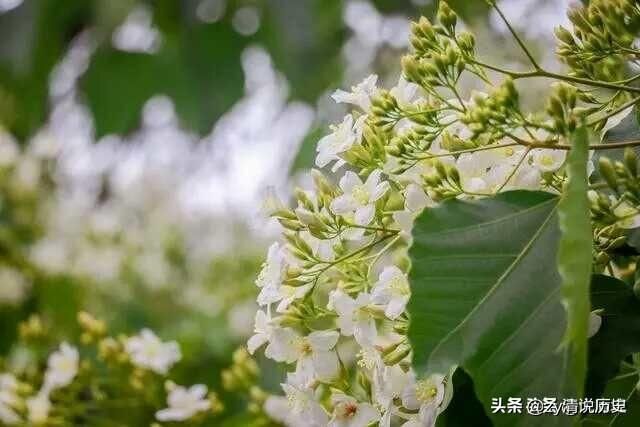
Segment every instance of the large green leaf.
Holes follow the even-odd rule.
[[[618,376],[617,376],[608,383],[602,397],[606,399],[626,399],[626,413],[611,413],[595,415],[591,415],[583,420],[582,426],[587,427],[637,427],[640,423],[640,393],[637,388],[640,378],[637,369],[625,364]]]
[[[567,348],[560,346],[567,323],[566,313],[561,303],[561,279],[556,267],[559,239],[557,208],[559,199],[550,193],[515,191],[476,201],[448,201],[433,209],[428,209],[417,219],[414,230],[414,242],[410,251],[412,296],[409,306],[411,321],[409,334],[414,350],[414,359],[417,369],[430,372],[447,372],[451,365],[461,365],[474,381],[476,393],[488,411],[493,397],[576,397],[580,392]],[[495,426],[547,426],[570,425],[571,420],[565,417],[533,417],[509,414],[490,414]]]
[[[567,172],[568,180],[563,192],[558,211],[561,234],[558,257],[558,268],[562,281],[563,304],[567,310],[568,322],[564,345],[568,346],[573,362],[575,386],[581,397],[587,363],[587,342],[590,306],[589,295],[592,255],[592,233],[590,215],[590,203],[587,196],[588,187],[587,174],[588,148],[588,133],[586,127],[579,127],[573,137],[573,146],[567,158]]]

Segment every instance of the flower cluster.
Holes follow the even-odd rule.
[[[50,338],[42,321],[35,315],[20,326],[22,345],[15,348],[8,358],[6,365],[7,371],[0,374],[0,422],[4,425],[36,425],[40,426],[117,421],[123,414],[112,413],[111,408],[128,408],[125,419],[147,424],[151,421],[166,422],[192,422],[214,417],[222,411],[222,405],[214,391],[210,393],[205,385],[199,384],[188,387],[177,385],[168,378],[170,369],[182,358],[177,342],[163,342],[150,330],[144,329],[138,335],[113,337],[108,336],[105,323],[82,311],[77,318],[82,333],[79,346],[64,341],[48,356],[44,373],[35,369],[38,357],[45,354],[50,345]],[[166,408],[155,406],[166,396]],[[145,420],[146,414],[155,411],[154,420]]]
[[[336,181],[322,171],[313,171],[313,189],[296,189],[294,208],[276,199],[268,201],[269,213],[282,225],[282,240],[272,245],[256,283],[260,289],[254,334],[247,344],[251,354],[263,346],[266,357],[291,367],[282,386],[287,399],[271,395],[264,408],[273,418],[289,426],[337,426],[364,427],[376,422],[383,426],[432,426],[451,398],[451,372],[435,372],[423,377],[413,370],[411,346],[407,337],[410,291],[407,255],[413,221],[422,210],[452,198],[472,199],[520,189],[560,193],[566,181],[565,160],[575,128],[585,125],[594,130],[616,125],[616,114],[631,109],[623,90],[608,100],[576,85],[589,82],[543,70],[513,32],[535,68],[532,72],[514,72],[487,64],[476,58],[474,37],[470,33],[457,31],[458,16],[441,0],[436,25],[424,18],[413,24],[411,38],[412,51],[402,59],[402,74],[396,86],[388,90],[377,87],[377,76],[368,77],[349,91],[337,90],[333,100],[353,106],[353,110],[318,143],[316,165],[338,174]],[[629,228],[638,226],[637,159],[630,153],[624,163],[599,159],[599,170],[620,196],[625,190],[621,182],[632,182],[626,197],[591,195],[595,210],[607,223]],[[542,111],[524,112],[517,87],[518,80],[533,77],[555,78]],[[611,235],[602,232],[603,254],[620,246],[618,226]],[[460,91],[459,81],[463,74],[473,77],[485,90]],[[606,7],[627,11],[631,2],[592,2],[590,8]],[[597,333],[601,318],[592,312],[590,335]],[[575,27],[575,37],[587,40],[580,26]],[[505,77],[494,84],[494,74]]]

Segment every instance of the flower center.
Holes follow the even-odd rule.
[[[395,276],[390,280],[389,285],[390,289],[395,293],[402,295],[407,295],[409,292],[408,285],[406,279],[402,276]]]
[[[357,404],[349,402],[350,403],[342,403],[337,406],[336,411],[336,417],[339,419],[347,419],[353,417],[357,413],[358,409]]]
[[[370,195],[368,189],[363,185],[358,185],[353,188],[352,192],[352,196],[355,201],[361,205],[366,205],[368,204],[370,199]]]
[[[437,395],[438,390],[436,385],[432,381],[426,380],[421,380],[416,385],[416,396],[419,401],[423,403],[428,403],[432,402]]]
[[[541,156],[540,161],[541,164],[545,166],[552,166],[554,162],[553,158],[549,155],[548,154],[546,155]]]
[[[310,343],[309,343],[308,339],[304,338],[302,338],[297,342],[297,346],[300,354],[304,355],[308,355],[312,353],[312,348]]]

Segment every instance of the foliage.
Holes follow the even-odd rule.
[[[248,342],[250,352],[264,345],[266,357],[294,366],[282,387],[293,406],[292,415],[278,418],[275,402],[266,412],[288,425],[419,426],[446,425],[453,418],[446,406],[462,410],[455,396],[455,370],[463,368],[493,426],[567,425],[596,422],[586,406],[559,416],[537,416],[493,410],[496,400],[520,397],[522,402],[547,397],[578,404],[586,382],[589,399],[601,395],[628,400],[629,412],[610,414],[612,423],[635,423],[637,358],[633,335],[635,297],[630,290],[639,253],[634,249],[633,232],[640,224],[637,140],[618,135],[638,132],[635,114],[624,119],[625,131],[615,128],[640,100],[632,68],[640,54],[634,44],[640,29],[640,7],[630,0],[595,0],[567,11],[573,27],[557,29],[558,57],[569,67],[566,75],[544,69],[507,20],[496,2],[488,2],[505,24],[532,67],[530,71],[515,71],[485,62],[477,56],[474,35],[458,29],[458,16],[446,2],[440,1],[435,24],[424,17],[412,25],[411,52],[402,59],[403,76],[392,90],[379,89],[374,75],[348,91],[338,90],[332,97],[338,102],[353,105],[355,109],[318,142],[316,166],[340,171],[337,185],[322,172],[314,171],[314,188],[295,190],[296,207],[290,208],[278,200],[270,200],[271,214],[282,225],[282,242],[273,244],[256,283],[260,291],[254,336]],[[524,111],[520,101],[520,87],[534,77],[553,81],[543,111]],[[486,87],[486,92],[463,93],[460,82],[464,77]],[[614,296],[608,301],[597,293],[607,285]],[[593,156],[598,170],[594,174],[590,159],[595,151],[606,151],[607,156]],[[623,395],[616,384],[627,379]],[[608,155],[625,149],[620,157]]]

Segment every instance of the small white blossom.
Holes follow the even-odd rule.
[[[405,198],[405,209],[411,212],[418,212],[425,208],[425,207],[434,205],[433,201],[425,192],[422,187],[416,184],[412,183],[406,187],[404,194]]]
[[[378,375],[374,376],[374,396],[375,400],[382,409],[383,413],[380,423],[380,427],[390,427],[391,423],[391,418],[396,407],[393,401],[401,397],[402,393],[409,381],[409,376],[399,365],[387,366],[383,365],[382,372]]]
[[[327,427],[366,427],[371,423],[379,419],[380,415],[378,411],[369,403],[363,402],[359,402],[354,398],[341,393],[332,394],[332,401],[334,408],[331,420]]]
[[[250,337],[247,343],[248,350],[250,354],[254,354],[257,349],[269,341],[275,327],[271,323],[271,319],[269,315],[262,310],[258,310],[255,316],[254,335]]]
[[[284,252],[279,244],[275,241],[269,248],[266,262],[263,264],[261,272],[256,280],[256,284],[261,290],[257,300],[260,305],[270,304],[283,298],[279,290],[282,282],[285,268],[286,268]]]
[[[51,409],[51,403],[48,394],[42,391],[33,397],[27,399],[25,403],[27,408],[29,422],[34,425],[41,425],[46,423],[48,419],[49,413]]]
[[[361,226],[367,226],[373,219],[375,215],[375,202],[381,198],[389,190],[389,184],[385,181],[380,182],[381,174],[381,170],[376,170],[372,172],[364,183],[355,173],[348,171],[340,180],[339,185],[344,194],[337,197],[331,202],[331,210],[335,213],[341,215],[350,214],[354,214],[354,223]]]
[[[289,402],[289,410],[294,417],[305,420],[308,427],[327,427],[328,417],[324,409],[316,399],[313,388],[309,387],[305,378],[290,372],[287,376],[287,382],[281,385],[286,395]]]
[[[300,378],[303,378],[310,382],[316,379],[330,380],[336,377],[340,367],[337,355],[334,349],[337,343],[339,335],[337,331],[315,331],[304,337],[296,333],[290,333],[284,336],[282,342],[277,342],[275,338],[273,343],[283,347],[280,351],[280,354],[286,355],[286,361],[290,363],[297,361],[296,372]]]
[[[156,419],[159,421],[184,421],[189,419],[198,413],[210,409],[211,403],[206,397],[208,391],[206,386],[201,384],[194,385],[188,388],[182,386],[171,384],[167,399],[168,407],[156,412]]]
[[[404,311],[410,296],[410,290],[408,281],[406,276],[397,266],[386,266],[380,274],[378,282],[374,286],[372,293],[372,300],[375,304],[385,306],[385,314],[388,318],[393,320],[400,316]]]
[[[162,342],[150,329],[143,329],[138,336],[134,336],[127,339],[125,343],[125,349],[134,365],[143,368],[148,369],[164,376],[172,366],[181,359],[181,354],[179,346],[175,341],[167,342]]]
[[[396,100],[401,107],[409,106],[413,104],[417,99],[420,92],[420,87],[414,83],[407,81],[404,75],[401,75],[399,79],[398,84],[390,90],[390,93]]]
[[[434,374],[423,380],[415,381],[411,376],[409,383],[403,391],[401,397],[403,406],[407,409],[412,410],[419,410],[418,416],[414,419],[404,424],[403,427],[433,427],[439,412],[439,407],[443,402],[445,393],[444,380],[444,375]]]
[[[333,93],[332,98],[338,103],[346,103],[355,105],[359,107],[365,112],[369,110],[371,103],[371,98],[376,92],[377,75],[371,75],[352,88],[350,93],[343,90],[338,90]]]
[[[330,296],[330,307],[333,307],[338,315],[337,324],[340,329],[342,335],[349,336],[353,335],[356,341],[362,346],[372,346],[377,336],[375,321],[372,311],[372,300],[370,295],[366,293],[361,293],[354,299],[341,291],[335,289]]]
[[[44,384],[43,388],[47,391],[59,388],[65,387],[71,383],[78,373],[79,365],[79,354],[77,349],[65,342],[61,344],[58,350],[49,356],[47,369],[45,373]]]
[[[333,161],[338,161],[333,169],[337,170],[344,162],[338,155],[350,149],[356,143],[360,141],[362,133],[364,122],[367,116],[363,115],[354,121],[354,117],[350,114],[344,117],[343,122],[336,126],[332,127],[333,132],[325,136],[318,142],[317,149],[316,165],[321,168],[324,167]]]
[[[308,422],[304,418],[291,412],[290,403],[286,397],[270,395],[266,400],[263,406],[265,413],[273,420],[278,422],[287,427],[308,427]]]
[[[543,172],[554,172],[562,166],[565,160],[567,152],[564,150],[542,149],[534,149],[531,154],[533,165]]]
[[[0,422],[7,425],[19,424],[21,420],[15,409],[21,405],[22,399],[17,395],[18,383],[15,377],[10,374],[0,374]]]

